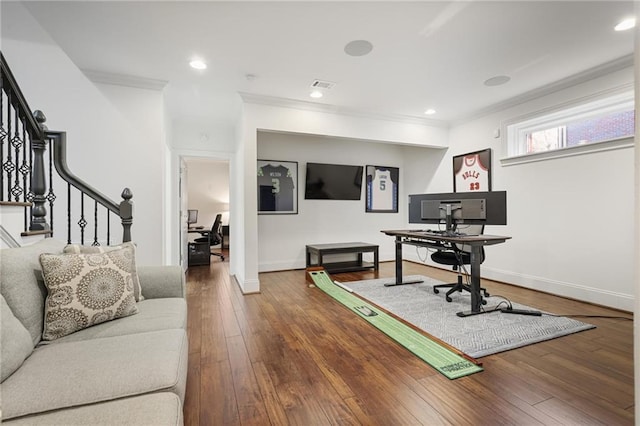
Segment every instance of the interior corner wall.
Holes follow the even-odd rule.
[[[162,193],[157,182],[163,182],[163,146],[164,142],[163,111],[163,99],[161,93],[142,89],[98,87],[88,80],[56,43],[52,40],[20,3],[2,4],[2,51],[31,108],[44,110],[49,128],[67,132],[68,165],[73,173],[116,202],[120,202],[120,195],[126,186],[134,193],[134,219],[132,234],[139,247],[138,253],[141,264],[163,264],[162,247]],[[64,190],[58,189],[56,206],[66,206]],[[118,242],[119,225],[112,222],[112,242]],[[28,35],[27,39],[17,38],[11,28],[20,25],[20,34]],[[65,235],[59,235],[54,232],[55,238],[67,239]],[[65,212],[54,216],[61,219]],[[133,116],[127,116],[133,111],[139,111]]]
[[[166,136],[164,122],[164,98],[162,92],[156,90],[140,89],[104,84],[95,84],[100,91],[121,114],[122,119],[128,124],[119,130],[117,138],[119,142],[109,142],[111,150],[102,154],[102,159],[109,157],[108,162],[109,166],[102,180],[109,179],[108,174],[113,170],[121,170],[133,194],[134,210],[134,224],[132,228],[132,238],[135,242],[139,252],[138,256],[141,264],[164,264],[165,252],[163,233],[157,230],[163,230],[165,189],[163,184],[165,174]],[[106,183],[96,181],[96,185],[107,187]]]
[[[404,176],[409,175],[405,162],[407,148],[412,152],[411,157],[425,160],[431,156],[433,149],[406,147],[395,144],[384,144],[361,140],[339,139],[324,136],[267,132],[258,132],[258,159],[297,162],[297,214],[264,214],[258,216],[259,272],[304,268],[306,263],[305,246],[309,244],[361,241],[379,245],[379,256],[381,261],[394,259],[394,245],[392,239],[379,231],[385,229],[403,229],[407,223],[407,190],[409,183],[405,182]],[[372,165],[398,167],[400,172],[398,213],[365,213],[365,184],[361,185],[361,200],[305,200],[305,175],[307,162],[328,163],[363,166]],[[365,254],[366,259],[372,262],[372,254]],[[421,181],[428,175],[423,171]]]
[[[233,272],[241,290],[245,294],[260,292],[260,286],[258,271],[257,224],[256,153],[257,129],[252,122],[252,117],[246,112],[247,106],[243,105],[236,136],[236,150],[234,160],[231,165],[232,175],[234,179],[234,184],[232,190],[232,202],[231,221],[237,229],[231,235],[230,257],[237,260],[233,267]]]
[[[634,229],[635,241],[634,254],[635,264],[634,291],[633,293],[635,297],[634,306],[634,348],[640,348],[640,319],[637,313],[640,312],[640,279],[640,246],[640,114],[636,113],[640,110],[640,75],[640,26],[636,26],[635,31],[635,49],[634,53],[635,73],[636,78],[635,83],[635,109],[636,111],[635,120],[635,167],[635,225]],[[634,366],[634,393],[635,407],[638,407],[640,403],[640,351],[636,349],[633,356]],[[635,2],[635,8],[636,16],[640,16],[640,2]]]
[[[452,127],[450,135],[450,148],[433,181],[448,184],[447,191],[452,191],[452,156],[488,148],[493,149],[492,168],[492,190],[507,190],[508,212],[508,226],[488,226],[485,233],[512,236],[506,243],[486,248],[486,259],[482,267],[482,276],[489,278],[555,294],[626,310],[633,310],[634,289],[633,278],[635,264],[633,234],[630,230],[634,228],[634,148],[627,148],[515,165],[503,166],[500,161],[503,154],[501,139],[494,138],[494,131],[508,120],[578,99],[633,82],[633,69],[625,69],[492,114]],[[441,192],[443,186],[429,188],[429,192]]]
[[[447,146],[448,128],[428,125],[415,122],[404,122],[323,111],[251,103],[245,102],[243,106],[243,118],[239,135],[238,152],[243,154],[242,166],[245,172],[239,172],[244,180],[243,204],[245,219],[244,242],[246,254],[249,246],[260,247],[260,251],[251,252],[251,256],[245,256],[244,279],[254,280],[259,291],[258,271],[278,269],[291,265],[295,267],[305,267],[300,253],[304,251],[304,245],[313,242],[303,235],[299,237],[284,224],[288,221],[297,222],[297,226],[304,228],[304,222],[310,215],[298,220],[291,215],[268,219],[257,215],[257,183],[256,168],[258,139],[263,140],[266,133],[306,135],[313,141],[316,136],[322,136],[329,143],[338,143],[338,149],[318,152],[314,161],[323,156],[329,162],[339,162],[344,159],[340,144],[355,141],[365,148],[360,150],[360,162],[365,166],[369,160],[392,166],[380,152],[393,152],[394,161],[403,161],[409,145],[425,152],[440,151]],[[270,219],[279,230],[277,240],[286,248],[277,259],[266,253],[263,244],[268,239],[262,232],[271,233]],[[366,237],[379,239],[379,231],[387,226],[383,214],[369,214],[372,220],[377,219],[367,231]],[[339,215],[340,207],[326,205],[326,209],[335,220],[324,219],[325,226],[343,226],[342,222],[347,219],[345,214]],[[261,155],[276,155],[296,161],[291,154],[280,152],[277,143],[265,151],[261,151]],[[406,218],[401,214],[393,214],[387,219],[406,227]],[[397,152],[389,150],[386,145],[396,145]],[[364,199],[357,208],[364,213]],[[299,173],[299,183],[305,174]],[[308,158],[302,149],[299,154]],[[292,145],[291,149],[300,149]],[[304,200],[301,196],[298,203]],[[365,234],[359,234],[363,239]],[[300,203],[299,208],[305,207]],[[391,245],[384,239],[385,244]]]
[[[177,194],[173,186],[172,161],[171,144],[173,132],[173,125],[167,103],[165,103],[163,112],[164,116],[165,142],[162,148],[164,161],[163,174],[163,223],[162,228],[163,264],[168,265],[180,265],[179,255],[174,259],[176,248],[179,244],[173,231],[174,227],[180,226],[173,216],[173,205],[172,201],[177,198]]]

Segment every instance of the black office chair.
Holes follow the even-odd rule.
[[[208,242],[210,246],[221,244],[223,239],[222,232],[222,214],[217,214],[211,229],[210,231],[204,231],[200,233],[204,237],[197,238],[193,241],[197,242]],[[210,255],[216,256],[220,257],[223,262],[224,260],[224,256],[222,253],[218,253],[210,251]]]
[[[457,281],[458,282],[438,285],[433,286],[434,293],[439,293],[439,288],[449,288],[446,294],[447,303],[452,301],[450,295],[457,291],[462,292],[463,290],[471,292],[470,285],[463,282],[463,273],[464,265],[471,265],[471,247],[467,245],[453,244],[445,248],[440,249],[431,255],[431,259],[438,264],[451,265],[458,274]],[[484,225],[469,225],[458,231],[473,235],[481,235],[484,229]],[[484,247],[482,247],[480,263],[484,262],[485,256]],[[485,297],[490,296],[486,289],[481,287],[480,289]],[[486,305],[487,301],[483,299],[481,303]]]

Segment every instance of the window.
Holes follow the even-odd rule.
[[[635,130],[635,117],[633,91],[625,91],[624,93],[585,102],[554,111],[515,121],[506,125],[506,156],[502,161],[508,165],[513,158],[517,161],[535,161],[554,157],[578,154],[605,149],[611,149],[631,145]]]

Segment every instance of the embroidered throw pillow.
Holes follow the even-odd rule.
[[[119,250],[115,250],[104,253],[82,254],[41,254],[40,259],[45,283],[48,293],[45,303],[43,340],[53,340],[97,324],[138,313],[138,309],[134,297],[131,269],[132,247],[126,247]]]
[[[136,267],[136,246],[131,242],[127,242],[120,245],[112,246],[86,246],[78,244],[70,244],[65,247],[63,251],[65,253],[83,254],[98,253],[104,253],[115,250],[118,250],[125,247],[132,247],[131,267],[129,271],[132,275],[135,300],[138,301],[145,300],[141,292],[141,288]]]

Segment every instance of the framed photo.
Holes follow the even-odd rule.
[[[491,191],[491,148],[483,150],[464,154],[453,157],[453,184],[454,192]]]
[[[366,212],[383,213],[398,213],[399,176],[399,168],[382,166],[366,165]]]
[[[297,188],[298,168],[298,162],[267,160],[257,160],[258,208],[258,214],[298,214],[298,192]]]

